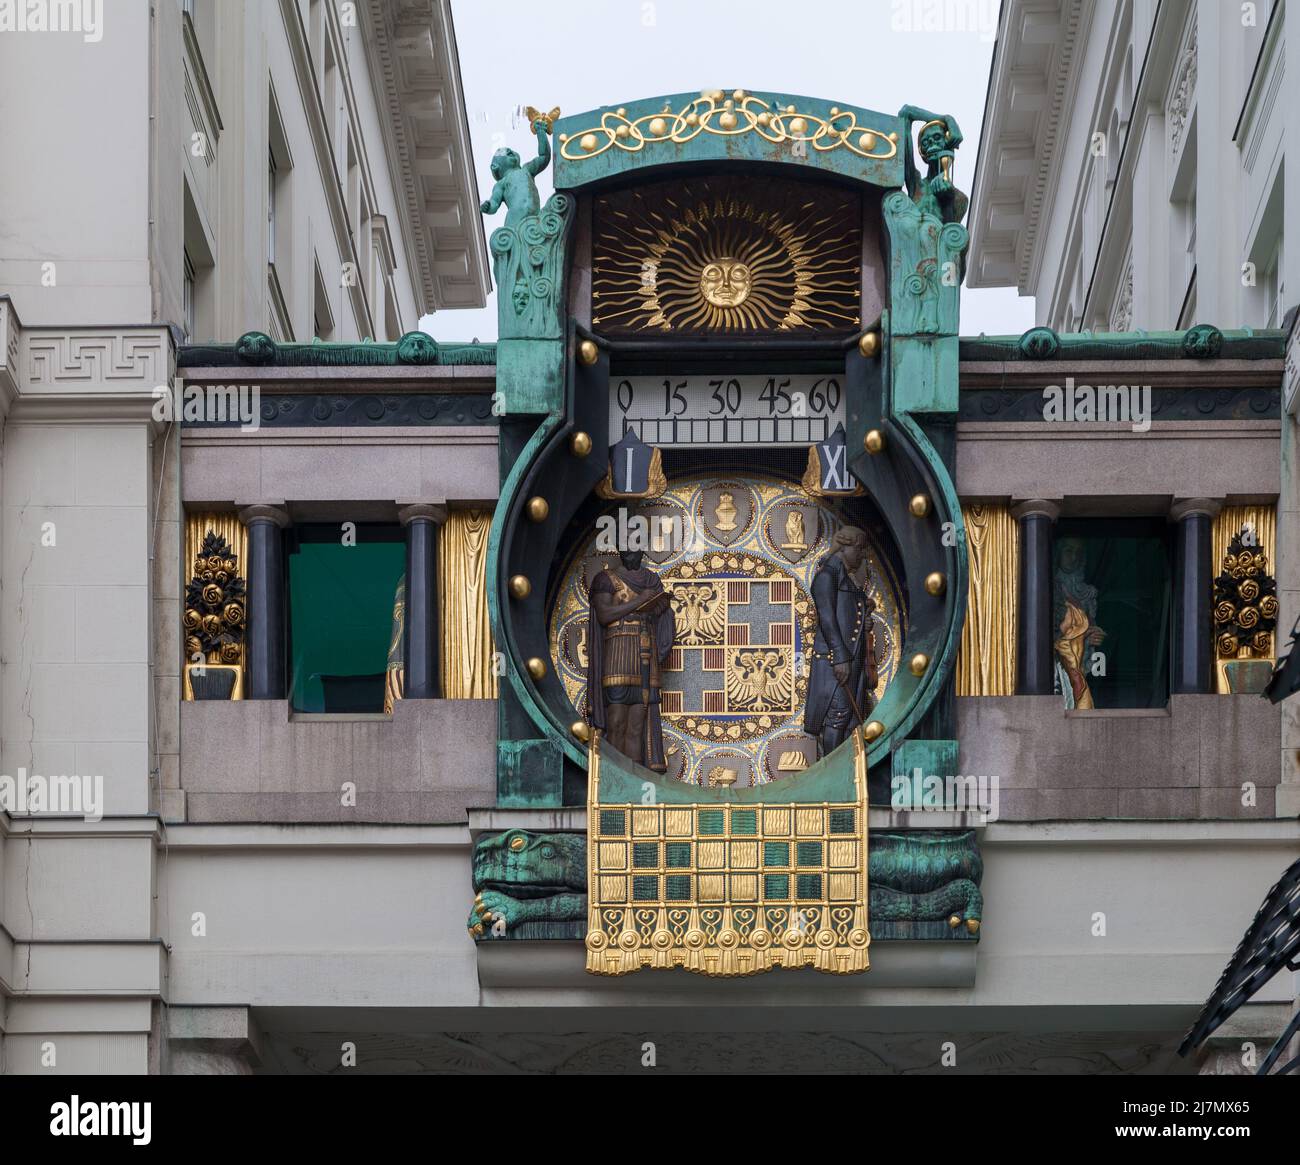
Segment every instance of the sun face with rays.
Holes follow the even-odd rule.
[[[598,198],[593,268],[593,325],[604,332],[809,331],[849,329],[859,324],[861,233],[856,197],[831,190],[811,191],[807,186],[773,179],[761,182],[730,179],[662,184]]]

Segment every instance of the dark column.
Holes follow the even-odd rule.
[[[1053,581],[1053,526],[1060,509],[1055,503],[1040,498],[1014,505],[1012,512],[1019,527],[1019,563],[1017,629],[1017,695],[1052,694],[1054,667],[1052,623]]]
[[[287,512],[277,506],[255,505],[240,511],[240,519],[248,528],[247,599],[246,698],[281,700],[286,699],[286,623],[283,530],[289,524]]]
[[[399,517],[406,531],[405,652],[403,696],[407,699],[432,699],[440,696],[436,558],[437,527],[446,519],[446,506],[441,504],[411,504],[399,509]]]
[[[1204,693],[1212,691],[1213,628],[1212,617],[1213,567],[1211,551],[1212,520],[1220,507],[1218,503],[1205,498],[1178,500],[1171,509],[1170,518],[1175,524],[1171,667],[1170,688],[1173,693]]]

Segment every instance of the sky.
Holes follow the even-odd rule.
[[[797,93],[893,114],[906,102],[956,117],[965,137],[954,168],[957,186],[970,192],[996,29],[997,0],[744,0],[553,0],[545,5],[519,0],[451,0],[480,198],[491,192],[489,163],[494,150],[508,144],[527,159],[536,151],[523,110],[528,104],[547,111],[558,105],[565,116],[651,97],[714,88]],[[1033,325],[1033,299],[1017,297],[1015,288],[974,290],[962,287],[961,334],[1017,334]],[[494,293],[484,310],[447,310],[422,318],[421,327],[442,341],[495,340],[498,330]],[[550,168],[537,181],[543,202],[552,191]],[[504,220],[505,208],[483,225],[488,233]]]

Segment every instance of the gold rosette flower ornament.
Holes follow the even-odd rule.
[[[1223,659],[1263,658],[1271,654],[1278,609],[1275,578],[1267,572],[1267,555],[1257,546],[1253,530],[1245,526],[1232,540],[1224,557],[1222,573],[1214,580],[1214,616],[1217,628],[1216,644],[1219,657]]]
[[[194,562],[194,574],[186,588],[183,627],[186,633],[185,647],[187,662],[195,662],[196,655],[214,663],[237,664],[241,660],[244,638],[246,582],[238,573],[238,562],[228,542],[209,529]]]

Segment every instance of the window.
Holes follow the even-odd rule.
[[[314,336],[320,340],[329,340],[333,337],[334,325],[334,318],[326,285],[319,264],[315,263],[314,270],[313,319]]]
[[[1165,707],[1168,698],[1171,592],[1167,524],[1161,519],[1062,519],[1057,525],[1054,550],[1053,632],[1055,652],[1056,689],[1069,709]]]
[[[364,713],[383,712],[386,668],[394,631],[394,602],[405,568],[405,546],[400,525],[362,524],[355,526],[355,539],[343,537],[350,528],[336,524],[297,525],[290,533],[288,562],[290,658],[290,706],[297,712]]]
[[[277,169],[274,154],[270,152],[269,161],[267,189],[268,209],[268,230],[267,235],[268,263],[274,265],[276,261],[276,199]]]
[[[194,265],[187,249],[183,253],[183,263],[184,267],[182,297],[182,323],[186,340],[190,341],[194,338],[196,330],[195,310],[196,294],[196,277]]]

